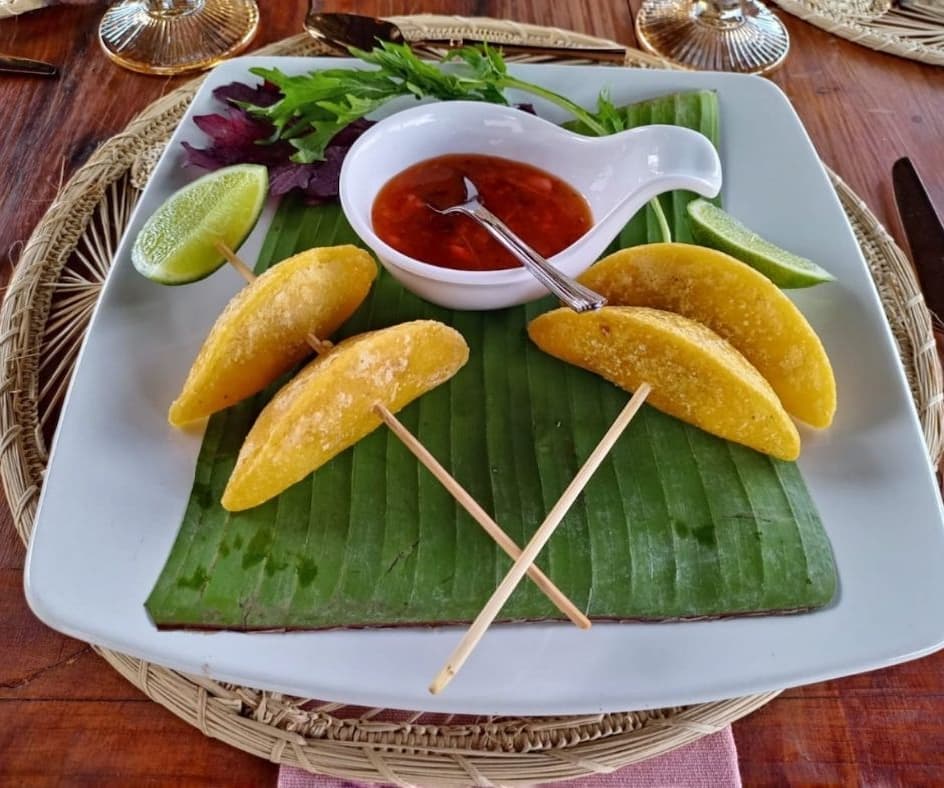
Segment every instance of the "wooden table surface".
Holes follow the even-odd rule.
[[[22,593],[23,548],[11,525],[9,508],[1,504],[0,518],[0,782],[13,784],[82,783],[96,784],[274,784],[277,767],[207,738],[140,694],[83,644],[44,627],[29,612]],[[173,89],[181,80],[136,75],[113,66],[99,51],[96,35],[101,6],[51,9],[0,21],[0,53],[46,59],[62,66],[58,81],[0,76],[0,269],[5,282],[20,247],[55,195],[58,185],[149,102]],[[944,784],[944,657],[944,652],[903,666],[792,690],[734,727],[744,784]],[[786,65],[773,77],[793,102],[823,159],[849,183],[902,243],[890,182],[890,166],[897,157],[908,154],[923,173],[938,207],[944,205],[944,70],[870,51],[822,32],[783,13],[794,43]],[[503,17],[579,30],[634,44],[633,15],[637,0],[367,0],[320,3],[322,8],[378,15],[423,12]],[[305,9],[302,2],[261,2],[260,45],[301,31]]]

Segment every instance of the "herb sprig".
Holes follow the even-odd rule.
[[[247,106],[251,113],[270,122],[277,129],[272,141],[288,141],[295,149],[292,159],[300,164],[324,160],[326,149],[332,138],[349,124],[366,116],[393,99],[405,96],[451,100],[458,99],[508,104],[504,90],[515,89],[542,98],[568,111],[595,135],[605,135],[625,128],[623,119],[604,93],[599,94],[597,112],[590,112],[564,96],[511,75],[500,52],[488,45],[470,46],[455,50],[446,59],[461,62],[466,67],[453,73],[442,71],[434,64],[417,57],[406,44],[381,43],[370,52],[352,49],[352,54],[376,69],[328,69],[290,77],[277,69],[253,68],[251,72],[277,87],[283,97],[271,106]]]

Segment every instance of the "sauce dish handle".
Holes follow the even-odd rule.
[[[600,253],[640,209],[659,194],[676,190],[688,190],[707,198],[713,198],[719,194],[722,183],[721,163],[718,153],[709,139],[700,133],[686,128],[667,125],[652,125],[629,130],[610,137],[599,138],[600,145],[617,165],[619,171],[628,174],[623,184],[625,192],[585,238],[600,247],[596,254]]]

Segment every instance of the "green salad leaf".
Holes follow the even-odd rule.
[[[350,124],[372,113],[391,100],[411,95],[418,99],[466,100],[508,104],[504,91],[514,89],[545,99],[568,111],[592,134],[603,135],[623,130],[626,126],[620,114],[604,93],[599,96],[597,112],[590,112],[564,96],[511,75],[500,52],[486,44],[461,48],[450,53],[447,60],[461,65],[455,72],[443,70],[437,64],[422,60],[405,44],[382,43],[370,51],[351,49],[352,54],[375,69],[342,68],[321,70],[295,76],[287,75],[276,68],[254,68],[250,71],[278,88],[282,97],[270,106],[248,106],[253,114],[270,122],[277,129],[271,141],[285,140],[295,148],[294,162],[307,163],[323,160],[326,148],[336,134]]]

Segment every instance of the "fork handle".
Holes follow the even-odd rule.
[[[480,203],[472,207],[464,207],[457,209],[462,213],[476,220],[497,240],[516,257],[537,280],[569,307],[577,312],[593,311],[600,308],[606,304],[606,299],[558,270],[546,259],[535,251],[501,220]]]

